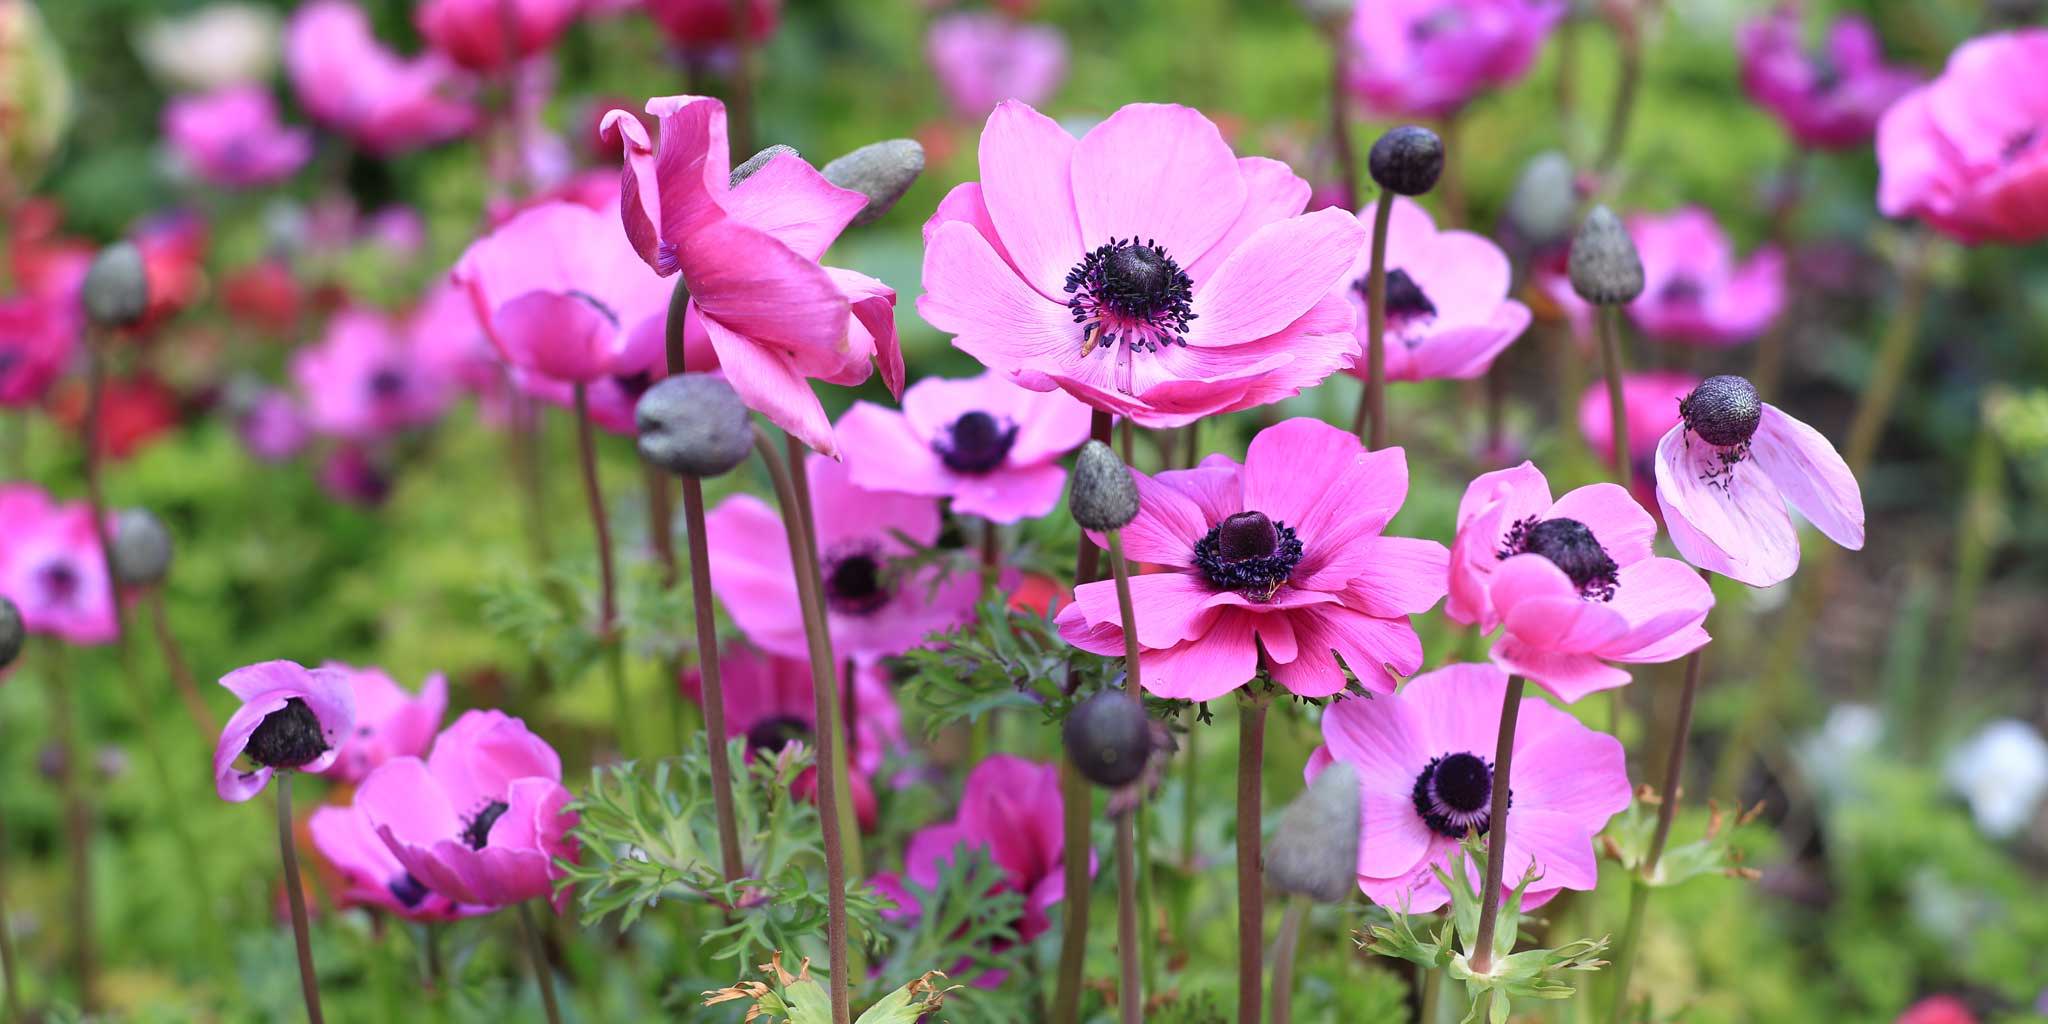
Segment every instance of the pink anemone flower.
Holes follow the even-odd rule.
[[[1799,5],[1785,2],[1768,13],[1744,24],[1738,34],[1743,84],[1750,97],[1776,115],[1794,139],[1804,146],[1825,149],[1848,149],[1870,141],[1881,115],[1900,97],[1918,84],[1922,76],[1912,69],[1885,63],[1879,34],[1867,19],[1854,16],[1839,17],[1829,28],[1823,51],[1809,54],[1802,44]]]
[[[1323,745],[1311,753],[1305,774],[1311,781],[1333,762],[1352,764],[1359,778],[1362,817],[1357,869],[1359,887],[1375,904],[1416,914],[1432,912],[1448,904],[1451,893],[1436,875],[1463,841],[1488,832],[1499,722],[1509,678],[1500,668],[1484,664],[1456,664],[1415,677],[1393,696],[1337,700],[1322,714]],[[1599,876],[1594,838],[1632,799],[1623,747],[1614,737],[1596,732],[1537,696],[1522,700],[1513,748],[1510,821],[1503,860],[1505,877],[1512,886],[1533,867],[1539,874],[1525,892],[1524,908],[1541,906],[1562,890],[1591,890]],[[1467,860],[1468,881],[1476,891],[1480,878],[1475,862]]]
[[[852,483],[847,465],[814,453],[805,463],[816,518],[818,551],[832,648],[837,656],[866,662],[897,655],[922,644],[928,634],[969,620],[980,591],[979,574],[933,565],[898,574],[889,563],[914,553],[904,540],[924,548],[936,544],[942,525],[938,503],[934,498],[865,490]],[[714,590],[748,640],[768,652],[802,660],[808,656],[782,520],[770,506],[749,494],[727,498],[706,517]]]
[[[291,373],[307,408],[307,422],[317,432],[358,441],[373,440],[433,422],[444,412],[452,397],[449,384],[434,364],[420,358],[396,325],[381,312],[352,308],[333,317],[321,342],[301,349],[292,357]]]
[[[1441,117],[1454,114],[1483,91],[1512,83],[1528,71],[1549,32],[1570,6],[1561,0],[1384,0],[1357,4],[1347,39],[1350,50],[1348,86],[1374,113],[1415,117]]]
[[[1656,505],[1654,467],[1659,438],[1680,420],[1679,404],[1700,382],[1700,377],[1666,370],[1625,374],[1623,382],[1623,403],[1627,424],[1633,498],[1647,509]],[[1594,382],[1582,394],[1578,409],[1578,420],[1582,435],[1603,464],[1613,464],[1615,443],[1611,411],[1605,382]]]
[[[440,734],[425,762],[416,757],[395,757],[371,773],[356,793],[356,804],[409,875],[431,891],[460,904],[497,908],[551,895],[558,912],[570,894],[553,886],[563,873],[556,861],[574,856],[574,845],[567,835],[577,816],[565,808],[573,796],[561,784],[560,758],[546,742],[527,730],[523,722],[497,711],[469,711]]]
[[[1495,243],[1473,232],[1454,230],[1438,231],[1426,210],[1404,196],[1393,203],[1387,238],[1385,365],[1388,380],[1470,379],[1484,374],[1498,355],[1524,332],[1533,318],[1528,306],[1509,297],[1513,270],[1505,253]],[[1341,288],[1356,310],[1356,337],[1362,353],[1368,342],[1367,292],[1370,251],[1361,251]],[[1361,377],[1368,371],[1363,353],[1350,371]],[[1362,223],[1372,215],[1361,213]]]
[[[1491,653],[1494,663],[1543,687],[1569,703],[1589,693],[1628,684],[1630,673],[1607,663],[1658,663],[1681,657],[1709,641],[1703,625],[1714,599],[1708,584],[1684,562],[1653,555],[1656,521],[1617,484],[1599,483],[1575,489],[1553,502],[1546,478],[1532,463],[1480,475],[1469,485],[1459,505],[1457,533],[1450,554],[1448,617],[1488,633],[1506,627]]]
[[[867,402],[856,403],[837,424],[853,484],[864,489],[951,498],[952,511],[1006,524],[1044,515],[1058,506],[1066,475],[1058,460],[1088,439],[1092,415],[1088,407],[1060,392],[1037,392],[1017,386],[999,374],[992,372],[970,379],[925,378],[905,391],[901,413]]]
[[[1682,556],[1696,566],[1757,587],[1775,585],[1794,574],[1801,558],[1798,535],[1786,506],[1796,510],[1829,538],[1851,550],[1861,549],[1865,538],[1864,511],[1859,485],[1844,460],[1818,431],[1759,399],[1753,385],[1741,377],[1715,376],[1705,381],[1680,404],[1681,422],[1671,427],[1658,442],[1655,467],[1657,497],[1670,535]]]
[[[646,264],[665,277],[679,272],[689,288],[688,320],[707,334],[721,371],[746,403],[820,453],[838,455],[830,423],[809,382],[811,377],[846,386],[865,382],[877,365],[892,395],[901,395],[905,370],[894,320],[895,290],[863,274],[819,265],[819,259],[867,202],[862,194],[833,185],[795,154],[779,154],[737,185],[731,184],[725,106],[713,98],[675,96],[651,98],[645,109],[660,120],[660,146],[654,148],[643,123],[623,109],[607,113],[600,131],[624,151],[621,213],[627,237]]]
[[[980,180],[953,188],[927,223],[920,314],[984,364],[1035,390],[1063,389],[1093,407],[1153,427],[1170,427],[1287,398],[1347,366],[1358,351],[1350,302],[1336,290],[1368,239],[1351,214],[1332,209],[1303,215],[1310,186],[1278,161],[1236,157],[1214,124],[1197,110],[1173,105],[1126,105],[1077,140],[1057,123],[1021,102],[1007,101],[990,115],[979,141]]]
[[[234,670],[221,678],[220,684],[243,702],[224,726],[213,757],[218,795],[227,802],[246,802],[260,793],[276,771],[298,771],[315,774],[327,771],[338,759],[341,747],[353,732],[356,712],[354,694],[344,673],[329,669],[307,669],[291,661],[263,662]],[[245,754],[252,767],[245,769],[236,766]]]
[[[299,103],[317,120],[373,154],[386,156],[459,137],[469,132],[479,118],[469,97],[472,85],[439,55],[430,55],[408,60],[383,47],[375,38],[367,14],[350,0],[311,0],[293,14],[285,36],[285,62]]]
[[[442,921],[489,912],[490,907],[464,906],[431,891],[411,875],[383,841],[361,807],[327,805],[314,810],[307,824],[314,845],[345,884],[337,900],[342,904],[378,908],[413,921]]]
[[[0,593],[15,603],[29,632],[50,634],[76,645],[98,645],[116,639],[115,589],[110,583],[89,508],[84,502],[57,504],[39,489],[27,484],[0,485]]]
[[[342,743],[339,756],[325,774],[348,783],[360,782],[373,770],[394,757],[426,755],[448,706],[447,680],[441,672],[428,675],[417,694],[405,690],[381,668],[357,668],[338,662],[327,662],[321,668],[342,674],[353,691],[356,710],[356,728]]]
[[[287,128],[280,122],[276,105],[268,91],[255,85],[235,85],[202,95],[173,98],[163,113],[163,132],[179,162],[205,181],[226,188],[247,188],[271,184],[288,178],[308,162],[312,148],[311,134],[303,128]]]
[[[1348,689],[1345,666],[1367,692],[1386,693],[1422,663],[1422,646],[1407,617],[1429,610],[1444,595],[1445,548],[1432,541],[1381,535],[1407,497],[1406,454],[1397,447],[1367,453],[1354,435],[1314,419],[1296,418],[1266,429],[1254,438],[1243,466],[1215,454],[1195,469],[1134,476],[1140,497],[1139,515],[1121,533],[1128,558],[1167,570],[1131,577],[1144,688],[1159,696],[1205,702],[1228,693],[1264,669],[1284,688],[1303,697],[1324,697]],[[1123,632],[1113,580],[1082,585],[1056,619],[1064,639],[1083,650],[1108,655],[1123,653]]]
[[[252,396],[237,413],[235,423],[237,435],[248,452],[263,462],[281,462],[291,459],[305,449],[311,440],[311,431],[299,402],[285,389],[267,389]]]
[[[925,53],[934,73],[955,111],[963,118],[984,118],[1002,101],[1012,99],[1036,107],[1056,92],[1067,71],[1067,46],[1064,36],[1054,26],[1022,23],[990,13],[957,13],[935,19],[927,33]]]
[[[436,49],[463,67],[478,72],[491,71],[546,51],[581,12],[584,0],[427,0],[415,9],[415,22],[422,36]]]
[[[682,47],[698,48],[732,44],[737,34],[733,0],[640,0],[650,17],[670,40]],[[779,24],[781,0],[746,0],[745,33],[756,44],[772,36]]]
[[[1918,217],[1939,232],[1966,243],[1994,242],[2023,243],[2048,237],[2048,111],[2048,76],[2040,73],[2048,58],[2048,28],[2034,27],[1976,38],[1955,49],[1938,79],[1907,94],[1885,112],[1878,125],[1876,143],[1880,169],[1878,207],[1887,217]]]
[[[69,362],[80,335],[75,299],[26,294],[0,300],[0,407],[22,408],[39,403]]]
[[[1706,209],[1694,206],[1661,215],[1641,214],[1628,218],[1628,230],[1640,253],[1646,283],[1640,297],[1626,307],[1631,318],[1644,332],[1657,338],[1706,346],[1730,346],[1754,340],[1774,322],[1785,305],[1785,260],[1775,247],[1762,247],[1747,260],[1737,263],[1731,243]]]

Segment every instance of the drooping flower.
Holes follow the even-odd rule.
[[[413,921],[442,921],[485,913],[491,908],[462,905],[433,892],[412,876],[387,846],[361,809],[353,805],[325,805],[312,812],[307,827],[315,847],[341,878],[345,886],[338,898],[340,904],[379,908]]]
[[[790,152],[776,156],[737,185],[731,184],[724,104],[715,99],[678,95],[651,99],[646,110],[660,119],[660,146],[654,148],[642,123],[624,110],[606,115],[602,133],[624,151],[622,216],[627,236],[646,264],[665,276],[680,272],[690,287],[689,326],[706,333],[723,374],[748,405],[820,452],[838,455],[829,421],[809,382],[812,377],[843,386],[863,383],[877,364],[891,393],[900,396],[905,374],[894,321],[895,290],[866,275],[818,264],[824,252],[868,201],[862,194],[832,185],[815,169]]]
[[[434,53],[406,60],[380,45],[363,10],[350,0],[312,0],[296,10],[287,28],[284,58],[298,101],[316,120],[374,154],[385,156],[463,136],[477,123],[478,113],[469,100],[470,86],[445,59]]]
[[[1036,108],[1056,91],[1067,71],[1067,48],[1064,36],[1053,26],[1017,22],[1003,16],[986,13],[949,14],[934,20],[927,34],[925,51],[934,73],[956,113],[965,118],[984,118],[1003,100],[1014,99]]]
[[[307,129],[283,126],[270,93],[257,85],[239,85],[200,95],[176,97],[165,107],[162,131],[178,161],[199,178],[220,187],[238,189],[272,184],[294,175],[311,156],[312,140]]]
[[[1079,139],[1024,103],[1005,102],[991,115],[980,139],[981,180],[956,186],[927,223],[921,315],[986,365],[1035,390],[1064,389],[1091,406],[1151,426],[1180,426],[1200,418],[1266,404],[1297,393],[1349,364],[1358,351],[1350,302],[1336,291],[1368,237],[1355,218],[1338,209],[1304,214],[1308,184],[1275,160],[1236,157],[1211,120],[1189,107],[1148,104],[1126,105]]]
[[[1625,374],[1623,382],[1623,401],[1627,424],[1632,486],[1631,495],[1646,508],[1656,505],[1654,465],[1659,438],[1680,420],[1679,404],[1701,382],[1697,376],[1666,370]],[[1582,435],[1602,463],[1612,465],[1614,458],[1613,420],[1605,383],[1595,381],[1582,393],[1577,416]]]
[[[1407,617],[1429,610],[1444,594],[1445,548],[1432,541],[1381,535],[1408,493],[1405,453],[1398,447],[1367,453],[1354,435],[1316,420],[1297,417],[1257,434],[1242,466],[1216,454],[1194,469],[1135,475],[1141,500],[1137,518],[1121,531],[1128,558],[1167,569],[1131,577],[1144,687],[1156,695],[1204,702],[1230,692],[1264,668],[1276,682],[1299,696],[1321,698],[1347,689],[1346,666],[1367,692],[1391,693],[1398,678],[1420,668],[1423,649]],[[1113,580],[1082,585],[1056,619],[1064,639],[1083,650],[1107,655],[1123,653],[1121,618]]]
[[[1888,217],[1918,217],[1932,228],[1963,242],[2025,243],[2048,236],[2048,98],[2039,70],[2048,59],[2048,28],[2029,28],[1975,38],[1955,49],[1938,79],[1907,94],[1885,112],[1876,129],[1880,174],[1877,206]]]
[[[1564,14],[1568,5],[1558,0],[1392,0],[1358,4],[1349,29],[1348,86],[1372,112],[1387,115],[1440,117],[1453,114],[1481,92],[1511,83],[1527,72],[1552,27]]]
[[[1411,913],[1430,913],[1449,903],[1450,892],[1436,876],[1462,841],[1489,831],[1498,729],[1509,676],[1498,667],[1482,664],[1456,664],[1415,677],[1392,696],[1336,700],[1323,713],[1324,744],[1311,754],[1305,774],[1311,781],[1335,761],[1351,764],[1358,775],[1362,814],[1357,872],[1360,889],[1378,905]],[[1598,879],[1594,839],[1613,815],[1627,808],[1631,792],[1622,745],[1614,737],[1595,732],[1538,696],[1521,702],[1513,748],[1510,825],[1504,851],[1504,876],[1512,885],[1533,866],[1540,874],[1525,893],[1524,908],[1541,906],[1563,889],[1591,890]],[[1466,861],[1470,882],[1476,887],[1480,877],[1474,862]]]
[[[1386,242],[1386,292],[1385,369],[1388,380],[1470,379],[1484,374],[1497,355],[1525,331],[1532,317],[1527,306],[1509,297],[1512,271],[1508,258],[1494,242],[1472,232],[1456,230],[1438,231],[1428,213],[1414,201],[1403,196],[1393,204]],[[1356,314],[1355,332],[1361,351],[1368,343],[1367,291],[1370,251],[1361,251],[1342,287]],[[1350,369],[1361,377],[1367,372],[1363,355]],[[1361,213],[1361,222],[1370,220],[1371,214]]]
[[[0,484],[0,594],[15,603],[29,632],[52,634],[71,644],[94,645],[109,642],[116,638],[115,591],[108,578],[89,507],[83,502],[56,504],[38,488],[23,484]]]
[[[0,300],[0,407],[18,408],[39,403],[75,351],[79,335],[79,321],[73,304],[28,293]]]
[[[477,72],[493,71],[547,50],[581,11],[583,0],[427,0],[415,9],[415,24],[428,43],[459,65]]]
[[[325,774],[347,782],[358,782],[393,757],[426,755],[448,705],[446,677],[436,672],[427,677],[417,695],[404,689],[382,668],[358,668],[338,662],[326,662],[321,668],[342,674],[353,692],[356,709],[356,727],[342,742],[339,756]]]
[[[291,359],[292,376],[305,403],[309,426],[322,433],[358,441],[373,440],[438,419],[453,397],[448,380],[408,344],[396,325],[385,315],[366,309],[349,309],[333,317],[321,342],[301,349]]]
[[[559,756],[520,720],[496,711],[467,711],[436,738],[428,758],[396,757],[372,772],[356,793],[356,804],[409,875],[435,893],[461,904],[494,908],[550,896],[559,911],[570,894],[553,890],[563,871],[554,861],[574,856],[574,844],[566,835],[578,816],[564,809],[573,797],[562,785]]]
[[[1630,673],[1607,663],[1653,663],[1673,660],[1709,642],[1703,624],[1714,598],[1706,582],[1684,562],[1653,555],[1656,522],[1619,484],[1603,483],[1577,488],[1553,502],[1547,480],[1532,463],[1480,475],[1468,487],[1459,505],[1457,535],[1451,548],[1448,617],[1489,634],[1505,625],[1505,632],[1492,649],[1494,663],[1537,684],[1568,703],[1592,692],[1628,684]]]
[[[1628,231],[1640,254],[1644,272],[1644,289],[1640,297],[1626,307],[1629,315],[1645,333],[1661,339],[1708,346],[1728,346],[1755,340],[1777,317],[1785,305],[1784,255],[1774,247],[1763,247],[1738,264],[1731,243],[1706,209],[1692,205],[1666,214],[1639,214],[1628,218]]]
[[[856,403],[837,424],[853,483],[865,489],[952,498],[952,511],[1007,524],[1044,515],[1057,506],[1066,475],[1057,460],[1088,439],[1091,410],[1061,392],[1031,392],[992,372],[968,379],[923,378],[904,393],[901,413],[867,402]]]
[[[920,646],[927,634],[953,626],[969,618],[981,587],[977,574],[933,565],[899,573],[889,563],[913,553],[904,540],[926,548],[936,543],[942,526],[936,498],[864,490],[853,484],[844,464],[814,453],[806,461],[829,629],[835,655],[867,663]],[[763,650],[792,658],[808,657],[783,524],[776,511],[756,497],[740,494],[724,501],[706,517],[714,590],[744,634]]]
[[[1986,724],[1951,753],[1944,768],[1947,784],[1967,801],[1979,828],[1996,839],[2007,839],[2021,833],[2031,824],[2044,797],[2048,795],[2048,743],[2030,723],[2008,717]]]
[[[679,46],[697,48],[733,43],[735,36],[734,4],[729,0],[641,0],[648,14],[668,37]],[[746,32],[751,41],[760,42],[773,35],[779,23],[781,0],[747,0]]]
[[[1695,566],[1759,587],[1777,584],[1796,572],[1800,555],[1797,531],[1786,508],[1790,505],[1829,538],[1851,550],[1861,549],[1864,539],[1864,510],[1859,486],[1844,460],[1820,433],[1759,398],[1753,385],[1741,377],[1717,376],[1704,381],[1680,406],[1681,420],[1659,440],[1655,469],[1658,501],[1673,542],[1684,557]]]
[[[1880,117],[1891,104],[1919,83],[1921,76],[1909,68],[1885,64],[1878,32],[1866,19],[1852,15],[1837,18],[1829,28],[1823,50],[1810,53],[1803,46],[1798,4],[1784,3],[1741,26],[1736,44],[1742,60],[1742,82],[1751,98],[1774,113],[1796,141],[1808,147],[1844,150],[1870,141]]]
[[[326,668],[309,670],[291,661],[267,661],[237,669],[222,677],[219,683],[243,702],[224,727],[213,758],[218,796],[229,802],[246,802],[262,791],[276,771],[325,772],[337,761],[341,746],[354,731],[356,711],[353,691],[344,673]],[[246,769],[236,766],[245,756],[252,766]]]

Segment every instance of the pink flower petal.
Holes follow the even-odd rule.
[[[1770,586],[1790,577],[1799,563],[1798,540],[1778,489],[1757,460],[1746,459],[1730,466],[1720,461],[1719,450],[1692,437],[1682,424],[1672,428],[1659,443],[1655,467],[1657,498],[1673,543],[1689,563],[1754,586]]]
[[[1185,268],[1211,249],[1237,219],[1247,192],[1234,155],[1214,124],[1197,110],[1175,104],[1127,104],[1090,130],[1078,143],[1072,158],[1072,190],[1083,244],[1092,247],[1117,239],[1136,238],[1157,244]]]
[[[953,344],[994,369],[1012,370],[1025,365],[1059,365],[1078,356],[1081,341],[1065,306],[1033,290],[970,225],[951,221],[934,232],[924,260],[924,294],[918,298],[918,311],[933,327],[955,336]]]
[[[1282,332],[1330,295],[1369,236],[1354,217],[1332,208],[1264,226],[1247,238],[1194,297],[1193,308],[1197,317],[1186,336],[1189,346],[1223,347],[1242,344]],[[1340,306],[1344,314],[1350,314],[1348,301]]]
[[[1065,275],[1087,252],[1081,234],[1071,176],[1077,142],[1055,121],[1012,99],[999,105],[988,118],[978,145],[982,197],[1008,259],[1022,279],[1049,301],[1062,302]],[[935,259],[928,253],[925,263],[928,275]]]
[[[816,169],[796,155],[784,153],[770,160],[725,196],[723,206],[733,217],[770,235],[810,261],[816,262],[867,203],[865,195],[832,184]]]
[[[1567,703],[1572,703],[1590,693],[1626,685],[1632,680],[1628,671],[1611,666],[1593,654],[1562,652],[1537,648],[1513,635],[1504,635],[1492,648],[1490,656],[1493,663],[1509,673],[1522,676]]]
[[[1220,614],[1204,636],[1169,649],[1145,652],[1140,656],[1144,688],[1156,696],[1183,699],[1199,702],[1219,698],[1252,679],[1258,668],[1258,651],[1253,634],[1254,615],[1233,610]]]
[[[1261,157],[1243,157],[1236,162],[1246,190],[1244,203],[1235,220],[1220,239],[1190,265],[1183,265],[1199,289],[1242,242],[1265,225],[1300,215],[1306,208],[1311,195],[1310,185],[1283,162]]]
[[[703,323],[718,355],[721,372],[750,409],[759,412],[816,451],[836,457],[838,449],[831,426],[806,377],[794,366],[788,353],[757,343],[714,319],[706,318]]]
[[[1859,485],[1836,449],[1817,431],[1766,402],[1757,432],[1752,440],[1751,455],[1785,500],[1825,535],[1850,550],[1861,550],[1865,536],[1863,504]]]

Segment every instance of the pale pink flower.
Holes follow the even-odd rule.
[[[967,118],[984,118],[1000,103],[1011,98],[1035,107],[1045,102],[1058,88],[1067,71],[1067,44],[1061,32],[1053,26],[1018,22],[992,13],[957,13],[935,19],[927,33],[925,53],[935,75],[957,114]]]
[[[1655,505],[1654,464],[1659,438],[1680,420],[1679,404],[1701,381],[1692,374],[1668,371],[1650,371],[1625,374],[1623,384],[1623,402],[1628,432],[1628,456],[1631,466],[1632,496],[1647,509]],[[1611,410],[1605,382],[1595,381],[1582,394],[1578,409],[1578,426],[1591,449],[1604,465],[1614,464],[1614,443]]]
[[[1532,314],[1526,305],[1509,297],[1513,272],[1506,254],[1488,238],[1464,230],[1438,230],[1427,212],[1412,200],[1401,196],[1392,207],[1386,243],[1386,325],[1384,341],[1387,380],[1470,379],[1484,374],[1495,358],[1527,329]],[[1341,289],[1355,307],[1357,341],[1362,353],[1369,340],[1367,297],[1370,251],[1360,251]],[[1363,353],[1350,371],[1362,377],[1368,371]],[[1360,222],[1369,222],[1371,213],[1360,213]]]
[[[2048,28],[2027,28],[1972,39],[1953,51],[1940,78],[1907,94],[1885,112],[1878,125],[1876,145],[1880,168],[1878,207],[1888,217],[1918,217],[1937,230],[1961,241],[2023,243],[2048,237],[2048,111],[2048,76],[2041,72],[2048,59]]]
[[[233,85],[210,93],[173,98],[163,113],[163,133],[179,163],[203,180],[224,188],[248,188],[276,183],[292,176],[311,158],[312,139],[307,129],[282,125],[274,100],[266,89],[253,85]]]

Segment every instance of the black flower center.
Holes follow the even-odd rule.
[[[1678,274],[1669,279],[1659,290],[1658,295],[1661,301],[1671,304],[1697,304],[1704,295],[1704,287],[1696,278],[1685,274]]]
[[[47,602],[52,604],[67,605],[76,600],[82,580],[74,565],[66,561],[52,561],[43,566],[37,575]]]
[[[391,880],[386,887],[389,892],[400,904],[408,909],[416,909],[426,898],[429,890],[409,873],[402,873],[397,877]]]
[[[404,391],[406,380],[401,371],[391,367],[381,367],[371,374],[368,381],[369,392],[376,399],[393,399]]]
[[[1013,445],[1019,430],[1016,424],[1004,424],[988,413],[976,410],[961,415],[950,427],[948,440],[933,440],[932,448],[950,469],[963,474],[977,475],[988,473],[1002,464]]]
[[[1612,600],[1618,584],[1618,566],[1587,526],[1576,520],[1565,518],[1540,520],[1531,515],[1512,526],[1497,557],[1504,559],[1521,554],[1539,554],[1565,573],[1584,598],[1603,601]]]
[[[1396,268],[1387,270],[1385,284],[1385,312],[1388,324],[1398,329],[1411,322],[1435,318],[1438,311],[1433,302],[1417,282],[1403,269]],[[1370,302],[1370,274],[1357,279],[1352,285],[1353,290]]]
[[[746,732],[747,744],[750,751],[768,753],[778,753],[791,742],[808,738],[813,730],[811,722],[793,715],[786,715],[766,719],[757,723]]]
[[[655,379],[650,372],[644,370],[632,373],[613,376],[612,380],[624,397],[636,403],[639,398],[654,385]]]
[[[315,760],[329,749],[318,718],[307,703],[301,697],[288,698],[284,707],[268,714],[249,737],[244,750],[258,764],[274,768],[287,769],[298,768]]]
[[[825,587],[827,603],[835,611],[858,615],[871,614],[889,603],[893,594],[884,586],[883,567],[878,551],[870,547],[861,547],[828,558],[825,568]]]
[[[1747,446],[1760,424],[1762,403],[1754,385],[1742,376],[1718,375],[1706,379],[1680,402],[1680,413],[1688,430],[1707,443],[1719,447]]]
[[[1488,762],[1473,753],[1459,752],[1433,758],[1417,777],[1412,792],[1413,804],[1417,813],[1431,829],[1451,839],[1462,839],[1471,834],[1485,835],[1490,825],[1493,772]]]
[[[1100,349],[1114,350],[1120,342],[1127,352],[1155,351],[1162,345],[1185,344],[1184,335],[1195,315],[1192,310],[1192,280],[1154,240],[1133,239],[1115,240],[1088,253],[1068,274],[1064,286],[1074,323],[1081,327],[1081,351],[1085,355]]]
[[[492,800],[483,807],[467,824],[461,835],[462,840],[473,850],[482,850],[486,846],[492,827],[509,809],[509,805],[504,801]]]
[[[1303,544],[1293,529],[1259,511],[1246,511],[1227,517],[1195,544],[1194,564],[1217,589],[1236,591],[1253,601],[1267,601],[1287,581],[1303,556]]]

